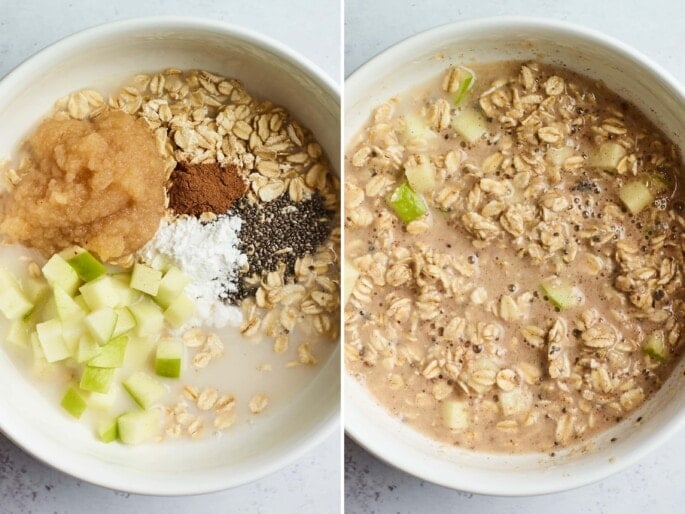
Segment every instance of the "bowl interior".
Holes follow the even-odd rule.
[[[34,57],[0,82],[0,155],[10,156],[23,138],[61,96],[82,88],[96,88],[108,92],[137,73],[158,71],[166,68],[203,69],[239,79],[254,96],[268,99],[285,107],[316,134],[336,171],[339,163],[340,113],[339,94],[314,68],[275,43],[267,42],[241,30],[207,22],[158,19],[118,23],[90,30],[61,42]],[[223,489],[259,478],[283,466],[325,437],[336,423],[339,406],[339,349],[320,367],[314,379],[284,408],[258,423],[225,433],[221,438],[209,437],[196,442],[130,447],[116,444],[106,445],[97,442],[88,428],[69,419],[30,383],[30,378],[15,366],[4,351],[0,351],[0,376],[4,392],[0,397],[0,428],[17,443],[46,462],[82,479],[117,489],[149,494],[191,494]]]
[[[385,52],[355,73],[346,83],[345,146],[350,145],[377,105],[439,74],[451,65],[508,60],[534,60],[560,65],[603,81],[613,90],[634,103],[671,137],[681,148],[685,148],[685,98],[681,88],[658,73],[630,50],[597,34],[555,23],[520,19],[492,19],[441,27],[410,39]],[[417,476],[448,487],[486,494],[513,495],[541,494],[576,487],[604,477],[623,468],[652,449],[685,423],[685,363],[681,361],[668,381],[653,398],[621,423],[584,446],[560,452],[553,458],[545,454],[510,456],[466,451],[435,442],[416,432],[388,414],[357,380],[348,375],[345,379],[345,427],[353,438],[383,459]]]

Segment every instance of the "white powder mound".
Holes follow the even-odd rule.
[[[228,292],[237,291],[237,280],[240,269],[247,264],[247,256],[239,252],[239,235],[242,223],[241,217],[222,215],[210,223],[201,223],[197,218],[184,216],[171,220],[163,220],[155,236],[138,252],[141,258],[152,265],[162,260],[174,265],[191,277],[191,282],[186,288],[186,294],[196,301],[196,316],[188,323],[194,325],[205,325],[220,328],[229,324],[238,327],[242,322],[242,312],[238,307],[224,304],[221,299]]]

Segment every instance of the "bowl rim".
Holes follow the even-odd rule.
[[[323,412],[319,420],[313,423],[306,437],[298,437],[280,451],[278,457],[265,464],[256,464],[250,472],[242,472],[233,476],[221,472],[221,467],[212,469],[213,480],[193,480],[161,479],[142,480],[140,475],[131,476],[109,473],[106,478],[100,476],[93,467],[73,463],[63,449],[56,447],[57,443],[42,443],[38,449],[34,440],[25,437],[11,419],[0,419],[0,432],[14,444],[38,460],[57,470],[94,485],[135,494],[161,496],[180,496],[212,493],[244,485],[269,476],[295,462],[331,436],[340,425],[340,402]],[[341,85],[317,65],[285,44],[253,29],[225,22],[196,17],[162,15],[154,16],[134,17],[98,24],[65,36],[39,50],[20,63],[0,79],[0,96],[7,89],[22,85],[34,68],[49,67],[64,54],[75,48],[87,45],[93,41],[132,31],[159,30],[169,29],[180,32],[190,32],[198,30],[212,31],[240,39],[253,46],[264,49],[305,72],[322,90],[340,103],[341,99]],[[335,359],[340,360],[340,343],[323,366],[335,366]],[[112,465],[89,455],[90,462],[108,466]]]
[[[349,385],[356,381],[348,372],[343,371],[343,383],[345,414],[344,419],[345,434],[373,455],[388,464],[420,479],[448,488],[477,494],[512,497],[549,494],[573,489],[599,481],[631,466],[664,443],[685,427],[685,410],[681,410],[651,434],[644,443],[629,450],[616,463],[606,460],[584,473],[564,476],[560,473],[541,480],[529,481],[526,487],[513,487],[502,480],[485,483],[467,479],[456,480],[433,471],[429,463],[434,458],[426,456],[427,462],[415,462],[403,456],[404,445],[390,437],[375,437],[369,419],[354,411],[355,403],[349,392]],[[643,71],[659,78],[678,98],[681,104],[685,107],[685,87],[668,71],[642,53],[619,40],[600,31],[560,20],[536,17],[504,15],[500,16],[477,18],[440,25],[403,39],[378,53],[351,73],[345,80],[345,121],[348,108],[353,105],[347,92],[358,93],[364,91],[364,85],[375,82],[378,76],[377,69],[382,69],[409,55],[423,51],[424,41],[447,40],[464,31],[476,31],[491,32],[503,27],[510,29],[525,29],[533,31],[552,31],[585,40],[635,62]],[[344,130],[343,154],[351,135]],[[383,408],[366,389],[367,396],[379,409]]]

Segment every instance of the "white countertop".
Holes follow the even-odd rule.
[[[576,514],[580,513],[663,514],[682,512],[685,501],[685,432],[681,432],[662,448],[631,468],[596,484],[565,493],[537,497],[517,498],[501,498],[475,495],[449,490],[417,479],[379,461],[347,438],[345,442],[345,492],[346,512],[357,514],[412,513],[524,514],[533,513]],[[395,43],[426,29],[458,20],[507,14],[557,18],[599,30],[630,44],[660,64],[685,84],[685,3],[679,0],[564,0],[510,0],[506,1],[480,0],[469,2],[441,0],[405,1],[401,8],[397,0],[347,0],[345,8],[345,71],[347,76],[370,58]]]
[[[223,513],[332,513],[340,511],[340,433],[336,432],[321,445],[287,468],[258,482],[216,494],[181,498],[157,498],[124,494],[97,487],[74,479],[50,468],[28,455],[0,434],[0,513],[114,514],[124,512],[152,514]],[[164,15],[179,15],[210,18],[252,28],[279,40],[310,59],[336,80],[340,78],[340,8],[337,0],[278,0],[266,2],[207,0],[117,0],[111,2],[68,0],[0,0],[0,78],[39,49],[78,30],[110,21],[139,16]]]

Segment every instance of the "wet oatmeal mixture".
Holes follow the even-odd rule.
[[[378,107],[367,125],[347,150],[345,187],[346,265],[345,353],[348,371],[360,379],[394,415],[434,438],[466,448],[500,452],[550,451],[582,442],[625,419],[666,381],[680,354],[684,306],[682,290],[685,203],[676,181],[684,172],[678,150],[663,134],[632,106],[598,83],[560,68],[535,63],[507,62],[473,67],[450,67],[442,76]]]

